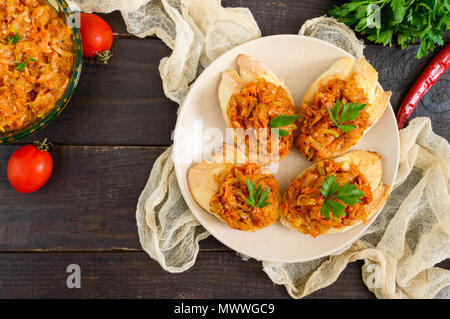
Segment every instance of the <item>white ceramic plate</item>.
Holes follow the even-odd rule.
[[[343,233],[322,235],[315,238],[289,229],[278,223],[253,233],[245,232],[231,229],[217,218],[204,210],[195,202],[188,188],[187,173],[193,162],[198,160],[204,150],[202,146],[212,141],[205,141],[203,137],[208,129],[215,128],[224,134],[226,126],[221,113],[217,96],[217,89],[221,72],[234,67],[236,55],[243,53],[263,61],[266,66],[285,81],[293,95],[294,103],[299,106],[306,91],[316,78],[333,64],[339,57],[351,56],[343,50],[328,43],[314,38],[294,35],[277,35],[257,39],[246,43],[232,49],[221,56],[205,69],[192,86],[179,112],[174,138],[175,170],[180,188],[189,207],[200,222],[214,237],[235,251],[260,260],[279,262],[297,262],[310,260],[331,254],[346,246],[359,237],[378,215],[374,216],[365,224],[361,224]],[[399,156],[399,137],[394,113],[390,104],[383,116],[367,133],[353,149],[371,150],[383,156],[383,182],[388,185],[393,185],[397,171]],[[281,194],[287,188],[291,180],[311,164],[293,145],[290,153],[281,163],[275,177],[280,187]]]

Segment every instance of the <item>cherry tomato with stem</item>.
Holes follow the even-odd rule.
[[[8,180],[15,190],[20,193],[31,193],[41,188],[47,181],[52,173],[53,165],[52,157],[48,151],[51,144],[46,139],[42,142],[36,142],[33,144],[28,144],[21,147],[12,154],[8,162],[7,171]]]
[[[111,28],[106,21],[97,15],[90,13],[80,13],[80,32],[82,41],[83,53],[84,57],[98,57],[98,59],[106,64],[107,62],[112,56],[110,49],[113,42],[113,33]]]

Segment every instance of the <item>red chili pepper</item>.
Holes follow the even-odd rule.
[[[402,129],[409,117],[420,100],[434,83],[443,75],[450,65],[450,44],[447,44],[427,66],[421,75],[408,92],[397,112],[397,124],[399,129]]]

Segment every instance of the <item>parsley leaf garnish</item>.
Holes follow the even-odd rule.
[[[246,198],[246,203],[253,207],[259,208],[263,208],[271,204],[267,200],[269,192],[269,188],[267,185],[267,187],[263,192],[260,184],[257,188],[255,182],[251,182],[247,177],[246,181],[246,184],[249,192],[249,196],[250,197]]]
[[[392,46],[396,41],[403,49],[409,44],[414,44],[416,40],[421,40],[416,55],[418,59],[428,54],[429,51],[433,51],[436,45],[443,45],[443,31],[450,29],[450,5],[448,0],[351,0],[339,6],[334,6],[328,11],[329,15],[350,26],[354,26],[355,31],[368,35],[368,40],[387,46]]]
[[[13,36],[8,36],[5,38],[9,41],[7,42],[14,44],[12,45],[16,45],[19,40],[20,42],[21,38],[18,32],[15,32],[17,33]]]
[[[33,62],[37,62],[37,60],[33,58],[29,58],[28,60],[22,63],[15,63],[15,69],[19,71],[23,71],[26,67],[28,64],[29,63],[33,61]]]
[[[342,106],[341,101],[337,99],[337,101],[330,110],[328,107],[328,110],[330,117],[333,122],[338,128],[346,133],[348,133],[357,127],[354,125],[345,125],[340,123],[348,121],[352,121],[356,119],[361,111],[366,107],[366,104],[353,103],[351,102],[347,103]],[[342,108],[342,113],[341,111]]]
[[[359,203],[364,193],[360,190],[353,184],[347,182],[347,183],[341,186],[337,182],[336,175],[331,175],[326,177],[325,181],[322,182],[322,188],[319,188],[319,190],[322,194],[324,196],[325,200],[321,208],[321,215],[325,217],[328,221],[330,217],[330,211],[337,217],[342,217],[346,216],[345,210],[345,206],[335,200],[337,199],[350,206],[356,203]]]
[[[274,128],[272,129],[271,130],[272,134],[273,134],[277,137],[281,139],[282,138],[288,135],[289,133],[288,131],[281,129]]]
[[[299,116],[297,115],[278,115],[269,121],[269,127],[272,128],[276,128],[283,127],[289,125],[293,123],[297,120]],[[288,135],[289,133],[288,131],[281,129],[279,129],[277,133],[277,130],[271,130],[273,134],[277,136],[278,138],[282,138]]]

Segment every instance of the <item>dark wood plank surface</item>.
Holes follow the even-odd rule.
[[[178,105],[164,96],[158,70],[159,60],[169,54],[169,49],[160,41],[156,39],[145,40],[126,38],[119,38],[114,43],[113,52],[114,56],[108,65],[94,63],[90,60],[83,65],[83,71],[80,82],[66,110],[44,130],[23,140],[23,142],[29,142],[35,139],[50,136],[55,143],[70,145],[143,145],[166,146],[172,144],[171,133],[175,126]],[[385,48],[374,45],[367,45],[365,51],[367,58],[379,70],[379,81],[384,88],[392,90],[393,94],[390,100],[395,110],[411,86],[434,55],[419,60],[414,57],[418,46],[411,46],[404,50],[397,48]],[[449,97],[450,73],[446,73],[420,102],[413,116],[429,116],[432,120],[435,132],[449,139],[450,101]]]
[[[290,298],[283,287],[273,285],[256,261],[243,262],[237,255],[212,237],[201,242],[201,251],[194,267],[183,274],[170,274],[165,272],[141,250],[136,230],[135,211],[137,200],[156,159],[172,142],[170,136],[176,121],[177,105],[164,96],[158,71],[159,60],[170,54],[170,50],[156,38],[138,39],[126,34],[126,29],[119,13],[115,12],[104,16],[115,31],[114,56],[109,65],[99,64],[92,60],[85,60],[79,85],[68,107],[59,118],[42,131],[14,145],[0,146],[0,193],[3,199],[0,203],[0,298],[19,297],[70,297],[205,298]],[[56,144],[52,152],[55,166],[51,179],[42,189],[33,194],[23,195],[16,193],[10,186],[6,178],[6,164],[10,155],[19,145],[47,136]],[[269,1],[224,0],[222,5],[249,7],[264,34],[296,33],[305,20],[325,14],[331,1],[300,0]],[[365,54],[378,70],[382,87],[393,90],[392,103],[395,110],[409,88],[435,53],[421,60],[415,58],[416,45],[403,51],[396,47],[386,48],[375,45],[366,45]],[[450,76],[447,72],[428,93],[414,112],[414,116],[426,116],[431,117],[435,132],[449,139],[450,100],[449,96]],[[361,281],[361,261],[349,265],[335,284],[313,294],[310,298],[369,298],[373,297]],[[65,287],[66,267],[73,262],[81,265],[83,288],[70,290]],[[446,261],[440,266],[450,269],[450,262]]]
[[[288,298],[284,286],[275,286],[263,271],[261,263],[254,260],[242,261],[239,256],[232,252],[201,252],[194,266],[184,273],[172,274],[166,272],[143,252],[131,252],[79,253],[28,253],[4,254],[0,260],[0,298],[133,298],[230,298],[234,299],[249,298]],[[373,298],[373,294],[366,290],[360,288],[364,285],[361,278],[361,270],[362,262],[351,263],[334,285],[314,293],[308,298]],[[70,289],[66,288],[67,268],[71,264],[78,264],[81,269],[81,289]]]
[[[3,254],[0,260],[0,298],[177,298],[184,299],[188,298],[273,299],[290,298],[283,286],[274,285],[263,271],[260,262],[254,260],[242,261],[238,255],[232,252],[201,251],[195,265],[184,273],[172,274],[166,272],[143,252],[108,252],[100,253],[78,252],[54,253],[25,253]],[[361,275],[362,260],[350,264],[333,285],[317,291],[305,298],[343,298],[347,299],[362,298],[375,298],[373,294],[365,288]],[[79,264],[81,271],[81,289],[68,289],[66,285],[67,275],[66,270],[70,264]],[[443,267],[450,267],[450,263],[439,265]]]

